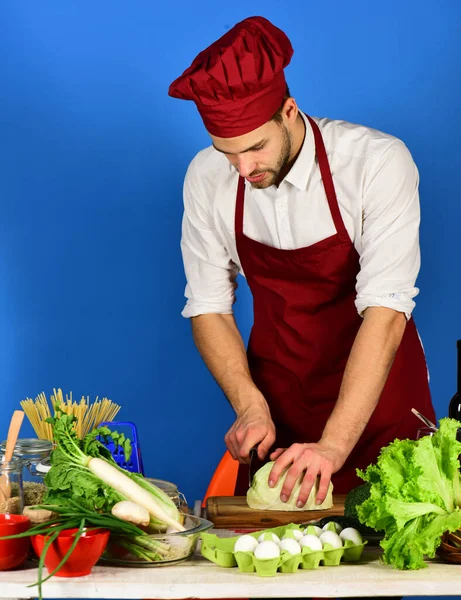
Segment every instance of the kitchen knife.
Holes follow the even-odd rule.
[[[254,475],[258,469],[258,456],[257,452],[258,450],[258,446],[255,446],[249,450],[249,487],[251,487]]]

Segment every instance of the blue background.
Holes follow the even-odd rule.
[[[456,339],[461,336],[460,232],[461,215],[459,187],[461,120],[461,3],[457,0],[389,0],[382,2],[329,0],[280,2],[276,0],[246,2],[58,1],[0,3],[0,438],[6,437],[8,419],[21,400],[58,387],[75,395],[106,396],[123,406],[120,418],[133,420],[138,425],[147,475],[175,481],[191,502],[202,497],[224,447],[223,436],[234,419],[231,409],[201,361],[191,339],[189,323],[180,316],[185,282],[179,248],[183,178],[190,159],[210,142],[193,104],[168,98],[168,85],[188,66],[197,53],[240,20],[253,14],[263,14],[288,34],[296,51],[286,77],[299,106],[309,114],[358,122],[396,135],[407,143],[420,170],[422,215],[421,242],[423,260],[415,315],[427,354],[438,418],[444,416],[456,383]],[[251,323],[251,304],[247,289],[241,285],[236,312],[245,339]],[[33,434],[26,423],[22,436]]]

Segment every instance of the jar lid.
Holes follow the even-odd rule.
[[[9,462],[4,462],[4,454],[0,452],[0,471],[22,471],[24,464],[22,459],[14,456]]]
[[[178,494],[178,490],[177,486],[173,483],[165,480],[158,479],[146,477],[147,482],[148,481],[166,493],[167,495],[171,496],[171,495],[175,496]]]
[[[40,453],[51,453],[53,446],[51,441],[35,438],[24,438],[22,439],[18,439],[15,446],[14,453],[20,456],[30,455]],[[3,441],[0,445],[0,449],[4,452],[6,448],[6,441]]]

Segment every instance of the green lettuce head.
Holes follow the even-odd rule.
[[[357,507],[358,518],[364,524],[378,531],[384,531],[385,535],[381,545],[384,550],[383,561],[399,569],[418,569],[425,566],[424,556],[433,557],[445,531],[451,532],[461,528],[461,496],[460,465],[461,443],[457,441],[457,432],[461,424],[454,419],[441,419],[438,431],[431,436],[426,436],[418,440],[396,440],[382,449],[376,463],[368,467],[365,472],[358,471],[358,475],[371,484],[369,498]]]

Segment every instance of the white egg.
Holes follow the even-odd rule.
[[[291,530],[293,534],[294,539],[298,541],[303,537],[303,533],[298,529],[295,529]]]
[[[300,544],[294,539],[286,538],[281,540],[280,545],[280,550],[284,550],[288,552],[293,555],[299,554],[301,553],[301,549]]]
[[[307,534],[302,537],[300,541],[300,545],[303,547],[307,547],[314,551],[321,550],[322,550],[322,543],[319,538],[315,535],[311,534]]]
[[[266,540],[259,543],[254,552],[254,556],[259,559],[272,559],[276,558],[280,556],[280,548],[276,542],[268,540]]]
[[[306,535],[316,535],[318,538],[322,533],[322,529],[319,527],[314,525],[310,525],[304,530],[303,534]]]
[[[351,541],[354,545],[361,545],[363,542],[360,532],[355,529],[356,528],[349,527],[344,529],[339,533],[340,537],[343,541],[347,540]]]
[[[302,533],[300,530],[294,529],[287,529],[281,539],[295,539],[297,542],[302,537]]]
[[[280,539],[275,533],[271,532],[265,532],[260,535],[258,539],[258,542],[268,541],[272,541],[278,544],[280,543]]]
[[[241,535],[237,540],[234,547],[234,552],[253,552],[258,545],[258,541],[252,536],[248,535]]]
[[[339,534],[342,530],[342,526],[337,523],[333,521],[331,521],[329,522],[323,526],[322,530],[323,532],[328,531],[332,531],[332,526],[334,526],[336,533]]]
[[[335,548],[340,548],[343,546],[343,542],[338,534],[332,531],[324,531],[319,538],[323,545],[329,544]]]

